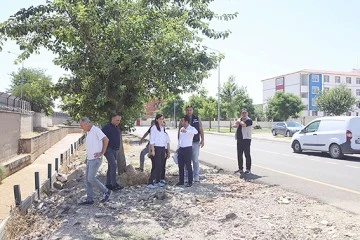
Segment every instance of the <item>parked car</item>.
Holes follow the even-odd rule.
[[[285,122],[280,122],[273,125],[271,130],[274,137],[275,136],[279,134],[287,137],[289,137],[293,136],[294,133],[301,130],[304,126],[300,123],[292,121],[283,121]]]
[[[296,153],[300,153],[304,150],[318,151],[325,152],[329,152],[332,158],[341,158],[345,154],[356,154],[360,153],[360,117],[350,116],[341,116],[339,117],[324,117],[315,119],[300,131],[294,134],[292,138],[292,142],[291,146]]]

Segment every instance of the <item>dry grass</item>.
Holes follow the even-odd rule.
[[[19,210],[15,209],[11,214],[9,219],[7,222],[5,229],[5,239],[19,239],[19,236],[34,234],[36,233],[38,235],[45,233],[46,228],[45,230],[44,226],[49,229],[54,229],[54,230],[58,227],[59,223],[54,219],[48,219],[47,217],[31,212],[24,215]],[[42,236],[36,236],[41,237]]]

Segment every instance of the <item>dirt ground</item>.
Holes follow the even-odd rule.
[[[62,190],[53,189],[41,200],[37,202],[27,215],[22,215],[14,212],[7,227],[8,233],[8,239],[55,239],[59,240],[76,239],[216,239],[342,239],[360,239],[360,216],[336,208],[293,192],[286,191],[277,186],[272,186],[259,183],[254,180],[241,178],[237,175],[226,173],[222,170],[206,166],[201,164],[201,181],[189,188],[174,186],[178,179],[178,170],[172,159],[168,159],[166,172],[168,183],[166,187],[150,190],[146,189],[145,184],[150,165],[150,160],[146,159],[146,174],[134,172],[133,168],[139,166],[139,153],[147,144],[137,145],[138,138],[130,136],[124,136],[125,141],[129,143],[125,148],[128,167],[126,176],[119,177],[119,183],[123,185],[132,185],[112,194],[110,202],[104,203],[99,203],[100,193],[96,194],[95,204],[90,206],[78,206],[77,203],[86,196],[84,185],[83,166],[84,156],[83,152],[78,153],[74,166],[77,172],[75,180],[67,180]],[[103,176],[106,171],[106,161],[104,159],[99,179],[104,180]]]

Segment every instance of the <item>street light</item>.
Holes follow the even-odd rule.
[[[220,60],[219,58],[218,67],[218,132],[220,132],[220,88],[221,90],[220,83]],[[207,47],[209,49],[213,51],[215,51],[219,53],[220,55],[221,53],[221,52],[215,49],[214,49]]]

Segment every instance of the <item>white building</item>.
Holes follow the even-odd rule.
[[[325,114],[317,110],[315,100],[316,96],[319,91],[325,91],[341,84],[346,84],[353,94],[358,99],[357,104],[353,107],[353,111],[346,114],[349,115],[358,116],[360,111],[359,105],[360,101],[360,70],[354,70],[351,72],[347,72],[327,71],[319,70],[305,69],[298,71],[267,79],[262,80],[263,86],[263,102],[265,107],[268,100],[275,95],[276,91],[281,91],[294,94],[301,98],[307,109],[303,111],[302,116],[322,116]]]

